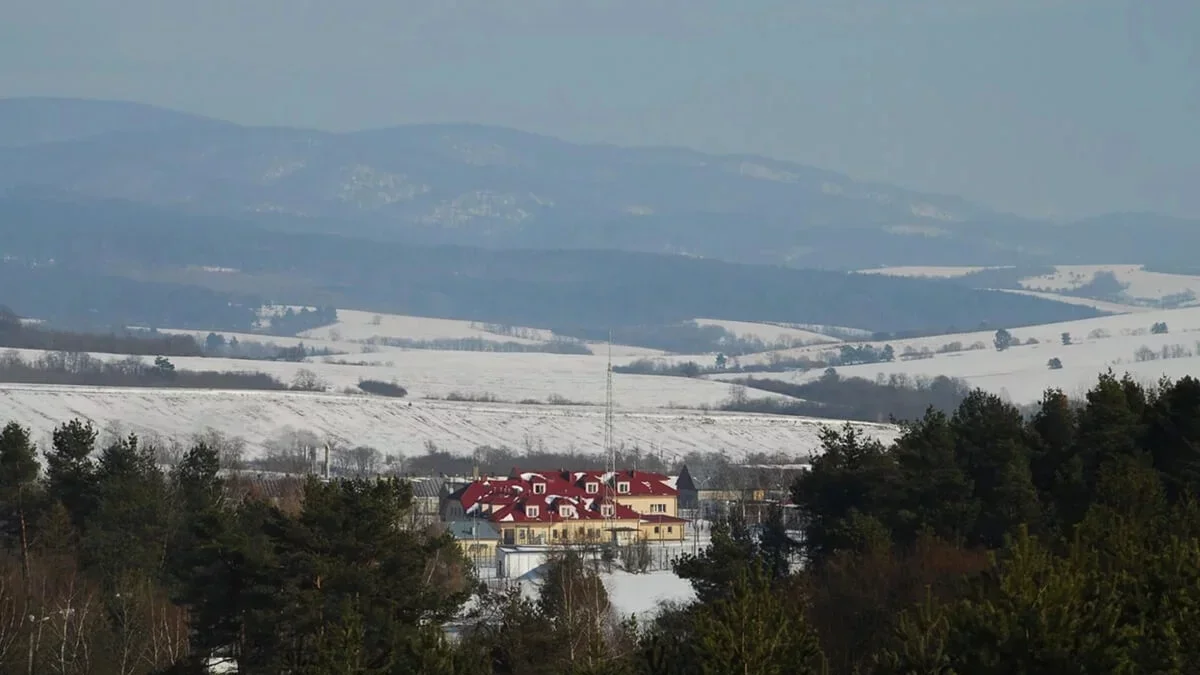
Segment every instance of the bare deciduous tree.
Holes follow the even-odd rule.
[[[328,384],[321,379],[314,371],[306,368],[302,368],[297,371],[294,376],[291,383],[291,388],[300,391],[311,391],[315,392],[327,390]]]

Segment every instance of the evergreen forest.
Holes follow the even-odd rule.
[[[135,435],[102,445],[92,425],[75,419],[59,425],[47,447],[37,448],[27,429],[13,422],[0,431],[0,674],[192,675],[212,671],[278,675],[562,675],[997,674],[1200,673],[1200,380],[1190,377],[1148,385],[1107,373],[1080,400],[1049,390],[1030,413],[982,391],[971,391],[953,411],[932,409],[903,425],[901,438],[887,446],[847,428],[826,430],[823,452],[791,487],[791,503],[753,527],[735,517],[714,524],[711,546],[675,561],[675,572],[695,587],[695,602],[662,607],[655,618],[620,617],[605,589],[599,563],[575,550],[557,552],[546,566],[537,597],[486,589],[449,534],[405,525],[414,501],[410,485],[397,478],[295,481],[295,489],[270,493],[221,468],[220,450],[198,441],[173,467],[163,468]]]

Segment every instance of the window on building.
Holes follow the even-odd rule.
[[[558,539],[559,537],[559,531],[555,529],[551,531],[553,540],[554,539]]]
[[[654,532],[655,534],[659,534],[660,532],[660,528],[659,526],[655,526],[654,528]]]
[[[666,504],[651,504],[650,509],[652,513],[665,513],[667,509],[666,508]]]
[[[617,487],[618,493],[623,494],[628,494],[630,491],[630,483],[625,481],[621,481],[623,482],[618,482]]]
[[[535,518],[539,516],[539,507],[530,505],[526,507],[526,515],[531,518]]]
[[[673,526],[668,526],[667,531],[668,533],[672,533],[673,531]]]
[[[585,484],[586,493],[590,494],[594,494],[598,493],[599,489],[598,483],[589,482]]]
[[[546,483],[533,483],[533,490],[534,494],[544,494],[546,491]]]
[[[564,517],[564,518],[572,516],[572,507],[568,505],[564,505],[560,507],[560,516]]]
[[[601,512],[602,516],[607,517],[613,516],[614,512],[614,507],[609,504],[605,504],[601,506]]]

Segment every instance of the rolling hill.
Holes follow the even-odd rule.
[[[283,128],[247,127],[132,103],[59,99],[0,99],[0,190],[11,194],[123,200],[189,213],[249,219],[269,229],[358,236],[417,244],[560,249],[611,248],[813,268],[855,269],[899,265],[990,265],[1130,262],[1172,264],[1188,262],[1176,244],[1199,243],[1196,224],[1144,214],[1117,214],[1065,226],[1019,218],[948,196],[922,194],[793,163],[742,155],[714,155],[679,149],[583,145],[509,129],[470,125],[416,125],[349,133]]]

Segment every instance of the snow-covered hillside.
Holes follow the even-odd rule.
[[[1070,302],[1054,294],[1079,288],[1091,282],[1097,273],[1111,273],[1117,281],[1125,286],[1123,296],[1131,301],[1152,305],[1158,300],[1190,292],[1200,298],[1200,276],[1147,271],[1141,264],[1100,264],[1096,265],[1056,265],[1053,273],[1021,279],[1020,284],[1025,290],[1045,292],[1049,299]],[[995,268],[954,266],[932,267],[890,267],[860,270],[860,273],[910,277],[951,278],[963,276],[986,269]],[[1091,304],[1076,301],[1072,304]],[[1098,306],[1102,311],[1112,311]],[[1195,304],[1200,301],[1193,300],[1190,304]]]
[[[964,276],[988,269],[997,269],[993,267],[967,266],[900,266],[898,267],[886,267],[862,269],[857,272],[864,274],[877,274],[891,276],[927,278],[940,278],[944,279]]]
[[[380,337],[406,338],[416,340],[451,339],[473,338],[529,344],[551,340],[555,337],[551,331],[526,327],[512,327],[504,334],[488,331],[485,325],[467,321],[387,314],[339,309],[337,323],[303,332],[301,337],[328,340],[362,341]]]
[[[300,370],[312,370],[331,391],[356,390],[362,379],[394,381],[407,389],[411,398],[444,398],[455,393],[471,399],[484,398],[513,403],[530,399],[545,402],[553,396],[577,403],[603,405],[606,397],[606,357],[599,355],[569,355],[538,353],[506,353],[391,349],[370,353],[323,357],[300,363],[294,362],[198,357],[171,357],[177,369],[200,371],[249,371],[269,374],[289,384]],[[620,405],[635,408],[685,408],[718,407],[730,394],[728,385],[701,379],[671,378],[614,373],[615,398]],[[15,350],[26,360],[38,359],[44,352],[33,350]],[[129,358],[123,355],[93,354],[96,358],[111,361]],[[632,357],[614,358],[614,363],[632,360]]]
[[[799,343],[814,344],[836,342],[837,338],[810,330],[763,323],[712,319],[694,319],[695,323],[700,326],[718,326],[742,339],[755,339],[768,344],[777,343],[784,343],[788,344]]]
[[[604,409],[574,406],[476,404],[390,399],[346,395],[280,392],[115,388],[0,384],[0,421],[13,420],[32,427],[35,439],[44,443],[55,425],[75,417],[90,419],[101,428],[115,421],[126,431],[180,438],[209,429],[244,438],[251,453],[262,450],[264,442],[290,429],[310,431],[349,443],[370,445],[388,453],[420,454],[428,440],[447,451],[464,454],[481,445],[504,446],[520,450],[532,446],[561,451],[598,452],[602,449]],[[622,406],[615,415],[615,441],[669,458],[692,451],[726,451],[736,458],[752,452],[782,452],[801,457],[819,449],[819,431],[826,425],[839,426],[839,421],[758,415],[634,409]],[[897,430],[889,425],[854,424],[885,441],[895,438]]]
[[[1016,403],[1036,401],[1047,388],[1060,388],[1072,395],[1093,385],[1098,375],[1108,369],[1150,381],[1166,376],[1172,378],[1200,374],[1200,307],[1174,310],[1153,311],[1013,329],[1010,333],[1024,343],[1033,338],[1038,344],[1023,344],[999,352],[993,346],[994,331],[988,331],[889,341],[899,358],[894,362],[838,367],[839,374],[874,379],[878,374],[943,375],[960,378],[972,385],[1009,396]],[[821,376],[819,370],[805,373],[768,373],[755,376],[802,382]],[[826,346],[780,351],[784,356],[816,355],[831,348]],[[931,357],[906,360],[902,356],[906,350],[930,349]],[[982,342],[983,348],[937,354],[938,350],[957,342],[965,349]],[[741,363],[769,362],[768,353],[741,357]],[[1166,334],[1153,334],[1150,327],[1159,322],[1167,324]],[[1049,369],[1052,357],[1061,360],[1062,369]],[[1070,334],[1071,345],[1062,345],[1062,333]],[[728,379],[737,375],[724,375],[712,379]],[[1140,357],[1136,354],[1145,347]]]
[[[563,338],[549,330],[531,327],[507,326],[468,321],[338,309],[338,323],[302,332],[299,337],[334,343],[360,343],[387,338],[420,341],[466,339],[477,339],[489,342],[512,342],[531,345]],[[662,353],[658,350],[625,345],[612,345],[613,356],[644,356]],[[587,343],[595,354],[607,354],[609,346],[596,343]]]
[[[1145,301],[1152,301],[1174,295],[1191,292],[1200,297],[1200,276],[1164,273],[1147,271],[1142,265],[1059,265],[1053,274],[1023,279],[1021,283],[1024,288],[1033,290],[1059,291],[1077,288],[1090,282],[1099,272],[1111,272],[1118,282],[1126,285],[1124,296]]]

